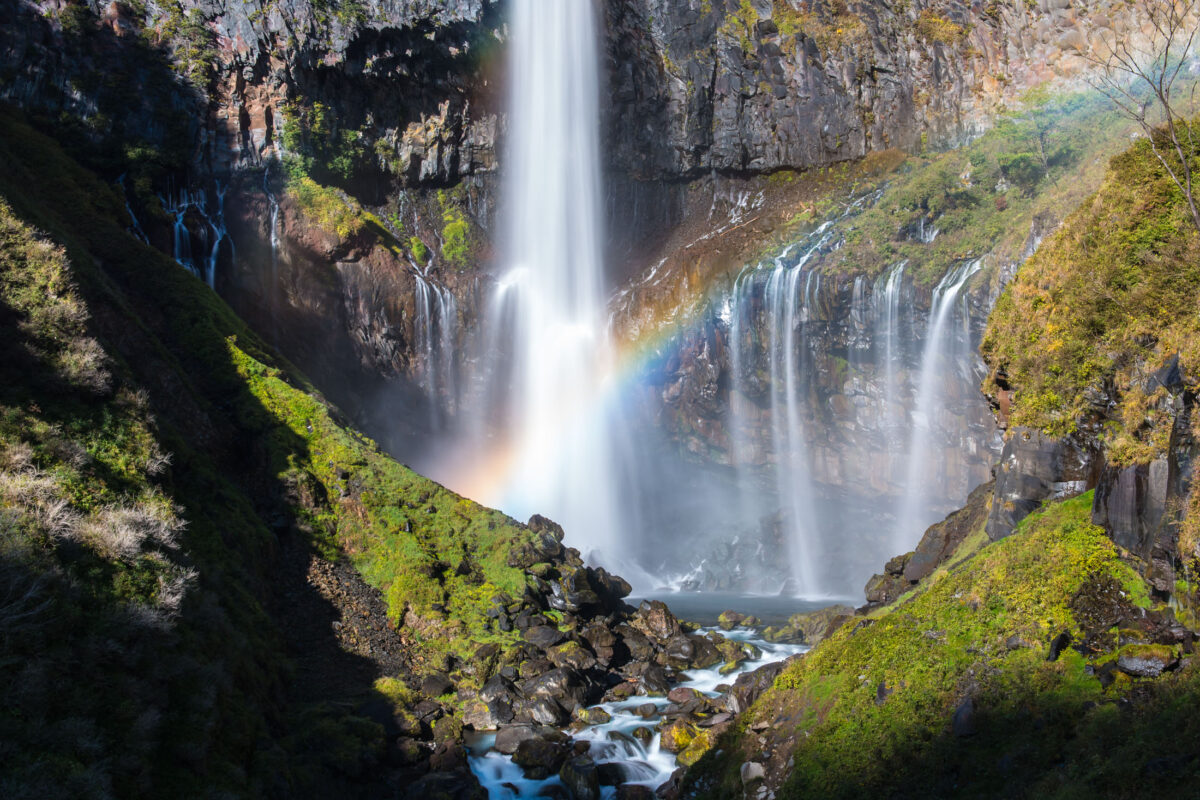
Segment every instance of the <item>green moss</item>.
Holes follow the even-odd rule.
[[[306,175],[289,176],[287,184],[288,193],[300,211],[325,232],[336,236],[340,239],[346,239],[362,231],[366,223],[363,213],[359,206],[338,190],[321,185]]]
[[[438,197],[444,226],[441,233],[442,242],[441,254],[448,263],[459,268],[469,265],[472,248],[471,241],[472,236],[470,224],[458,202],[446,190],[439,190]]]
[[[1023,267],[995,306],[983,344],[983,353],[999,379],[1013,390],[1012,422],[1063,434],[1092,413],[1092,392],[1114,391],[1118,407],[1107,415],[1106,437],[1110,460],[1119,464],[1148,461],[1165,451],[1171,426],[1165,415],[1162,392],[1147,391],[1142,380],[1169,357],[1178,353],[1183,376],[1195,376],[1200,362],[1200,322],[1193,311],[1200,299],[1200,239],[1191,225],[1185,203],[1144,140],[1111,161],[1107,177],[1097,193],[1066,221],[1060,231]]]
[[[1026,518],[1015,536],[987,546],[961,564],[921,584],[912,595],[875,620],[860,619],[846,625],[783,672],[772,689],[753,706],[747,721],[765,720],[780,737],[791,736],[795,766],[781,797],[857,797],[914,780],[937,781],[942,769],[955,769],[968,796],[993,784],[996,757],[1021,736],[999,720],[1041,719],[1043,741],[1068,742],[1092,706],[1111,702],[1085,656],[1067,648],[1055,662],[1047,659],[1048,642],[1063,631],[1082,636],[1072,608],[1081,586],[1109,579],[1131,588],[1142,583],[1101,530],[1090,524],[1090,494],[1066,502],[1052,504]],[[691,780],[723,797],[735,788],[737,767],[746,756],[736,750],[703,763]],[[970,694],[984,719],[978,740],[965,741],[950,734],[950,718],[965,694]],[[1021,769],[1036,777],[1049,771],[1056,757],[1054,745],[1016,757]],[[1038,645],[1011,649],[1008,642],[1013,635]],[[888,688],[880,702],[880,686]]]

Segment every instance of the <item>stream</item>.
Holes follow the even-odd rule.
[[[603,776],[612,774],[614,765],[621,773],[620,784],[646,787],[651,792],[668,780],[678,766],[676,755],[660,747],[662,711],[672,703],[665,697],[632,696],[626,700],[596,705],[612,718],[607,722],[586,727],[569,736],[574,743],[587,742],[587,754],[594,761]],[[672,610],[682,618],[702,625],[698,634],[714,631],[728,638],[752,644],[762,652],[757,660],[743,662],[737,669],[722,676],[717,667],[688,670],[687,678],[674,686],[693,689],[711,698],[719,697],[718,686],[732,685],[739,676],[809,649],[804,645],[767,642],[757,630],[738,628],[725,632],[714,624],[720,608],[755,614],[764,625],[781,622],[789,615],[828,606],[828,601],[813,602],[793,598],[753,597],[731,595],[673,594],[669,597]],[[529,779],[511,757],[494,750],[496,732],[480,732],[467,737],[470,767],[492,800],[513,800],[529,798],[558,798],[568,796],[562,781],[557,775],[543,780]],[[617,786],[601,786],[601,799],[610,800],[616,796]],[[634,735],[640,727],[653,732],[650,737]],[[654,705],[654,713],[645,716],[638,710],[647,711],[646,705]],[[669,599],[661,594],[650,599]]]

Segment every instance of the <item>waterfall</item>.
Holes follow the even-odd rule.
[[[732,459],[739,472],[739,484],[750,486],[749,465],[755,449],[747,439],[748,423],[741,399],[755,394],[757,351],[763,346],[769,374],[768,397],[771,413],[771,449],[775,459],[774,478],[784,524],[788,554],[793,592],[813,596],[829,591],[822,581],[821,562],[829,548],[825,537],[830,533],[820,523],[802,412],[806,405],[811,369],[807,324],[815,318],[822,276],[817,270],[807,268],[814,259],[837,241],[832,222],[825,222],[797,245],[790,246],[773,260],[743,272],[735,282],[729,306],[730,358],[733,386],[729,425],[732,435]],[[760,315],[765,342],[756,342],[755,324]]]
[[[907,482],[893,537],[893,547],[896,552],[903,552],[915,545],[926,525],[933,522],[928,507],[931,494],[928,487],[939,479],[941,459],[931,458],[930,449],[944,404],[944,387],[947,375],[946,352],[958,337],[948,325],[963,287],[970,278],[982,269],[982,259],[962,262],[951,269],[936,286],[933,293],[912,414],[912,421],[905,474]]]
[[[265,169],[263,177],[263,189],[268,201],[270,213],[270,226],[269,237],[271,261],[271,294],[272,298],[277,290],[278,274],[278,255],[280,239],[279,230],[279,218],[280,208],[276,198],[270,188],[270,169]]]
[[[160,195],[159,200],[165,212],[174,217],[173,230],[173,256],[177,262],[207,283],[210,288],[215,288],[215,279],[222,243],[228,241],[232,251],[233,244],[226,227],[224,211],[224,201],[227,188],[217,182],[215,188],[217,202],[215,212],[210,216],[207,207],[207,197],[203,191],[193,193],[186,189],[181,190],[177,197]],[[193,250],[192,235],[186,224],[186,218],[189,212],[195,212],[206,224],[200,235],[200,243],[205,249],[204,255],[198,260]]]
[[[143,242],[149,244],[149,240],[132,207],[129,200],[125,185],[125,174],[123,174],[117,179],[117,183],[120,188],[127,212],[131,220],[132,224],[130,231],[132,233]]]
[[[883,387],[882,395],[883,409],[879,417],[889,459],[889,482],[896,478],[892,458],[895,444],[901,425],[901,420],[897,410],[902,404],[897,366],[902,357],[901,344],[901,297],[907,260],[894,265],[880,276],[874,288],[875,334],[875,349],[877,373],[882,373]]]
[[[506,267],[493,294],[485,326],[486,404],[476,415],[486,420],[477,447],[502,464],[502,480],[483,479],[468,492],[519,517],[540,512],[562,523],[571,541],[593,559],[616,556],[616,495],[611,430],[603,397],[612,364],[602,260],[599,151],[598,56],[593,3],[588,0],[515,0],[510,7],[510,105],[501,250]]]
[[[457,396],[456,389],[453,333],[457,326],[457,305],[453,292],[419,274],[415,276],[416,290],[416,304],[414,324],[415,336],[415,349],[420,358],[419,383],[429,401],[431,430],[440,430],[446,426],[446,415],[453,412]]]

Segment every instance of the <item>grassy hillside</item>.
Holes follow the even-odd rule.
[[[742,797],[739,768],[744,761],[765,762],[768,774],[784,781],[778,797],[855,798],[879,794],[890,797],[1142,797],[1177,788],[1200,774],[1200,755],[1193,746],[1200,729],[1187,709],[1200,699],[1200,670],[1190,665],[1159,679],[1135,678],[1116,668],[1119,661],[1142,656],[1176,665],[1183,652],[1178,645],[1165,643],[1173,618],[1167,609],[1149,609],[1147,588],[1100,529],[1090,524],[1090,494],[1046,508],[1024,520],[1016,536],[990,545],[926,583],[873,619],[856,618],[787,670],[739,723],[739,732],[720,744],[725,753],[708,758],[689,774],[689,797]]]
[[[6,643],[0,666],[0,740],[5,741],[0,793],[7,797],[195,796],[220,794],[293,796],[354,780],[382,754],[382,729],[355,714],[372,689],[334,679],[329,698],[340,704],[299,703],[277,619],[313,590],[281,569],[281,553],[297,550],[330,559],[349,559],[386,598],[405,676],[443,668],[487,641],[510,646],[517,634],[487,631],[484,611],[497,600],[520,603],[527,578],[505,562],[510,548],[533,537],[523,526],[450,493],[381,454],[372,443],[349,429],[295,369],[275,356],[198,280],[130,235],[121,197],[9,111],[0,118],[0,314],[4,353],[0,367],[0,631]]]
[[[1025,265],[994,308],[982,350],[992,370],[991,391],[1012,390],[1012,423],[1038,427],[1057,434],[1069,433],[1080,426],[1104,424],[1110,459],[1120,464],[1147,460],[1165,451],[1171,430],[1160,402],[1166,390],[1150,387],[1146,380],[1177,354],[1184,384],[1194,391],[1200,379],[1200,320],[1195,312],[1200,299],[1200,236],[1192,224],[1182,196],[1153,155],[1148,141],[1143,140],[1112,160],[1103,187],[1067,219],[1060,233]]]

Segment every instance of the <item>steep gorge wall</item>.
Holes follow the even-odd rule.
[[[136,160],[114,157],[111,177],[130,171],[131,207],[155,245],[172,250],[173,223],[157,199],[186,184],[206,193],[209,210],[218,205],[217,187],[227,187],[225,213],[234,249],[221,253],[216,289],[317,379],[339,403],[378,432],[394,428],[394,407],[454,406],[450,392],[429,390],[430,308],[421,305],[432,284],[455,295],[452,347],[466,353],[488,280],[503,132],[504,3],[484,0],[357,2],[330,7],[302,0],[247,5],[207,1],[158,6],[7,1],[15,20],[3,39],[4,98],[49,119],[67,116],[85,120],[84,139],[138,138],[153,152],[179,150],[165,167],[139,182]],[[859,159],[876,150],[951,145],[982,130],[998,107],[1044,79],[1077,79],[1088,47],[1104,35],[1128,35],[1131,12],[1111,3],[1011,2],[979,8],[959,3],[916,3],[893,7],[878,3],[612,0],[602,7],[609,33],[604,118],[613,276],[636,275],[688,213],[687,187],[711,174],[745,175],[800,170]],[[129,72],[144,84],[154,74],[163,85],[162,102],[149,102],[135,90],[108,98],[84,76],[116,56],[132,61]],[[276,165],[287,154],[307,159],[305,171],[325,192],[306,197]],[[193,250],[211,246],[212,226],[196,212],[186,218]],[[271,255],[270,194],[279,202],[278,248]],[[427,428],[422,408],[401,440]],[[452,224],[460,224],[461,247],[447,249]],[[436,354],[457,374],[470,366]]]

